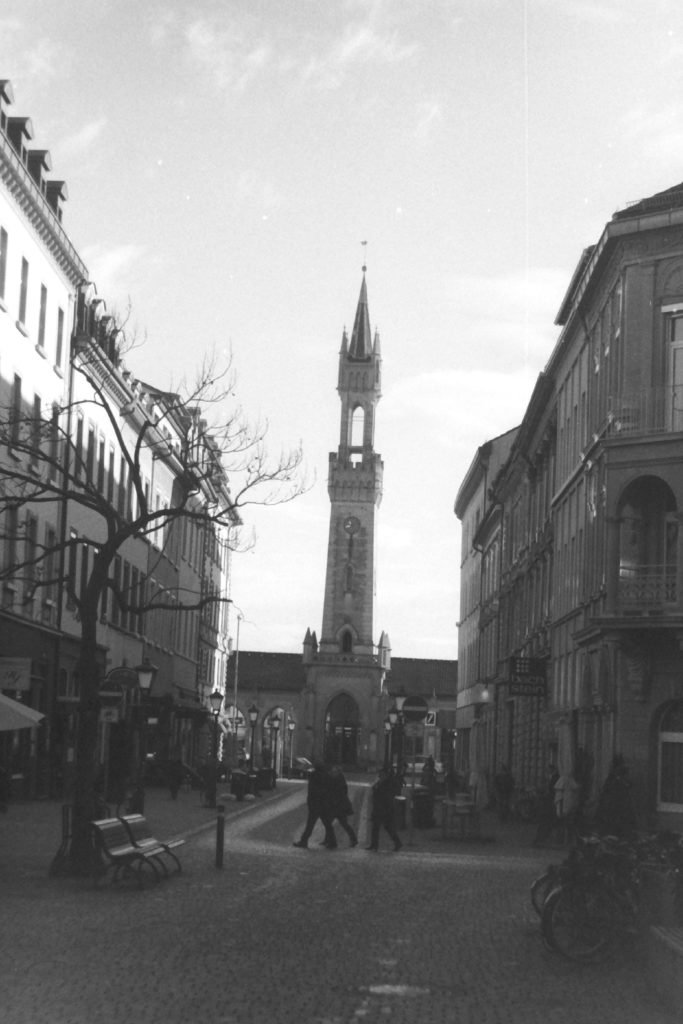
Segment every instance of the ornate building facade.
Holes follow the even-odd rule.
[[[538,383],[508,456],[484,495],[480,534],[466,537],[483,573],[487,537],[494,520],[500,524],[499,565],[495,590],[476,606],[480,638],[495,606],[497,637],[494,663],[474,681],[486,687],[488,700],[478,702],[475,715],[486,739],[488,768],[507,760],[520,783],[538,783],[544,763],[564,755],[587,803],[593,802],[616,754],[627,759],[641,824],[680,828],[683,817],[683,551],[680,539],[683,475],[680,455],[683,431],[683,186],[679,185],[615,213],[595,245],[584,250],[555,321],[562,331]],[[471,506],[464,484],[455,505],[464,523]]]

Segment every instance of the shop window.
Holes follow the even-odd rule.
[[[683,700],[670,707],[662,717],[659,733],[658,782],[658,810],[665,811],[683,812]]]

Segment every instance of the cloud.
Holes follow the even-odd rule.
[[[441,107],[438,101],[426,101],[417,105],[416,111],[417,121],[416,135],[420,138],[425,138],[439,125],[442,120],[442,112]]]
[[[101,137],[107,124],[106,118],[102,118],[86,123],[76,132],[63,138],[57,146],[62,157],[76,157],[88,153]]]
[[[620,134],[632,149],[636,147],[648,153],[648,165],[659,164],[668,169],[673,163],[680,164],[683,160],[683,105],[672,103],[667,106],[648,107],[644,104],[639,104],[624,113],[621,119],[622,130]]]
[[[191,59],[209,71],[216,86],[222,91],[230,89],[242,93],[252,81],[270,64],[272,53],[270,45],[260,42],[250,46],[242,33],[233,27],[229,30],[221,30],[202,18],[189,25],[185,31],[185,38]]]
[[[132,275],[132,270],[145,254],[145,247],[130,243],[104,249],[97,244],[83,249],[82,256],[89,269],[90,277],[95,283],[99,294],[109,302],[111,297],[120,297],[128,295],[132,290],[128,285]]]
[[[308,60],[301,71],[302,84],[323,89],[335,89],[341,87],[349,71],[363,64],[392,64],[411,59],[417,51],[417,44],[409,43],[401,43],[396,32],[380,33],[369,23],[355,23],[347,27],[340,38],[332,43],[325,52]]]

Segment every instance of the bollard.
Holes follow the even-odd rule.
[[[224,838],[225,826],[225,806],[222,804],[217,804],[217,811],[216,834],[216,854],[215,865],[217,869],[224,867],[223,866]]]

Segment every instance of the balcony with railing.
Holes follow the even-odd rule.
[[[649,609],[676,604],[678,596],[678,589],[675,569],[674,565],[660,565],[620,566],[618,595],[620,604],[623,610]]]
[[[636,392],[611,396],[608,401],[606,436],[615,436],[637,434],[656,434],[683,431],[683,385],[665,385],[642,389]]]

